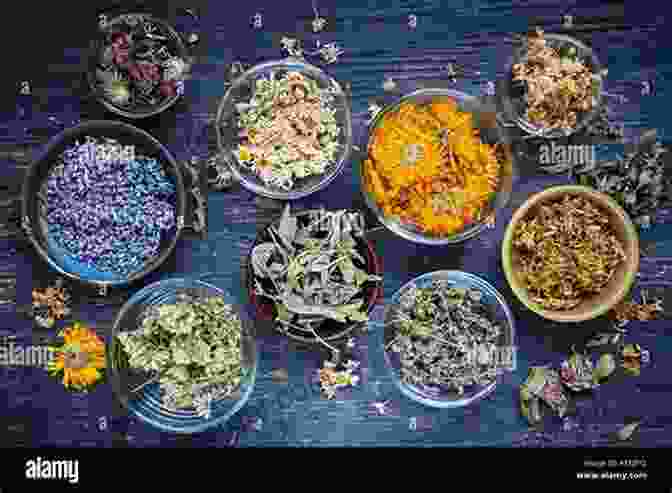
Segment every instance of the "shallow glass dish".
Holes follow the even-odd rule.
[[[253,324],[245,309],[241,307],[231,295],[218,287],[196,279],[173,278],[151,284],[136,293],[122,308],[115,321],[107,353],[107,360],[113,390],[124,407],[144,422],[163,430],[179,433],[193,433],[202,431],[225,423],[245,405],[253,390],[256,379],[258,363],[258,350],[253,331]],[[146,309],[152,306],[176,302],[180,293],[201,298],[210,297],[221,297],[229,304],[234,306],[242,322],[243,330],[241,345],[243,376],[239,390],[229,397],[212,401],[210,417],[203,417],[191,408],[176,410],[167,408],[161,401],[161,391],[158,383],[149,383],[134,393],[130,392],[141,386],[143,382],[148,380],[146,376],[129,370],[123,349],[117,339],[117,333],[138,329]]]
[[[549,128],[535,125],[524,117],[527,107],[525,95],[517,92],[514,86],[512,69],[515,64],[523,63],[527,56],[527,48],[525,43],[515,51],[506,66],[502,98],[503,113],[507,120],[514,123],[527,134],[544,138],[553,138],[566,137],[582,130],[592,122],[599,113],[603,102],[603,68],[593,50],[575,38],[565,35],[544,33],[544,38],[548,46],[558,50],[566,48],[574,48],[578,59],[591,69],[593,76],[593,106],[591,110],[581,113],[575,126],[571,129]]]
[[[253,67],[234,80],[220,103],[216,118],[217,140],[221,158],[228,163],[232,173],[242,186],[258,195],[281,200],[295,200],[309,195],[326,187],[341,173],[351,154],[353,142],[350,104],[347,96],[339,84],[322,70],[303,61],[289,58],[282,60],[266,62]],[[238,123],[239,114],[236,108],[238,104],[248,104],[253,95],[257,80],[269,78],[273,73],[276,77],[288,72],[299,72],[306,78],[315,81],[320,89],[331,90],[334,97],[332,104],[335,114],[336,121],[341,130],[338,139],[338,150],[334,160],[323,174],[296,180],[292,189],[288,191],[278,187],[272,187],[266,184],[251,170],[238,160],[235,152],[242,139],[238,136],[241,129]]]
[[[481,400],[495,390],[497,384],[506,372],[513,372],[516,368],[516,347],[515,322],[511,310],[501,294],[488,282],[472,274],[459,271],[436,271],[419,276],[402,286],[393,296],[384,311],[384,347],[386,348],[396,335],[396,330],[392,322],[398,309],[401,296],[408,290],[415,287],[429,287],[433,281],[447,281],[452,287],[476,289],[482,293],[482,301],[488,308],[491,320],[499,323],[504,328],[497,345],[501,353],[501,371],[496,381],[486,386],[476,386],[466,387],[463,395],[434,386],[417,386],[404,383],[400,376],[400,358],[396,352],[384,350],[385,367],[397,386],[404,395],[414,401],[427,406],[438,408],[455,408],[467,406]]]
[[[438,89],[423,89],[407,94],[394,103],[382,109],[376,116],[369,128],[368,147],[372,145],[373,135],[387,113],[396,112],[403,103],[426,104],[442,100],[451,100],[457,103],[458,109],[472,114],[475,128],[479,130],[482,142],[492,145],[498,144],[501,150],[499,184],[495,193],[489,202],[482,210],[482,217],[491,216],[507,206],[511,195],[513,181],[515,174],[515,162],[508,133],[498,124],[495,110],[485,106],[478,98],[459,91]],[[484,222],[475,221],[457,233],[447,236],[431,235],[410,224],[403,222],[396,218],[386,216],[364,184],[364,164],[362,163],[359,171],[361,188],[365,202],[381,223],[392,232],[405,239],[417,243],[431,245],[441,245],[458,244],[475,237],[489,226]]]

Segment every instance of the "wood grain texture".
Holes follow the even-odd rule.
[[[560,362],[571,345],[607,325],[601,321],[569,327],[542,321],[514,300],[501,271],[499,250],[504,228],[514,209],[531,194],[567,178],[540,174],[534,165],[522,166],[510,206],[497,218],[496,227],[461,247],[425,247],[412,245],[383,230],[371,234],[385,267],[384,290],[386,300],[405,282],[422,273],[439,269],[460,269],[480,275],[494,284],[509,299],[517,318],[518,367],[487,400],[466,409],[441,411],[424,408],[403,398],[384,369],[381,331],[374,329],[356,339],[355,357],[362,361],[362,383],[329,402],[320,395],[315,376],[324,355],[317,351],[296,351],[280,335],[268,334],[261,338],[260,375],[249,403],[226,426],[186,439],[159,432],[126,415],[115,403],[109,386],[103,385],[84,398],[70,395],[38,370],[0,368],[0,445],[48,445],[109,447],[348,446],[457,446],[558,447],[612,445],[611,434],[630,418],[643,418],[643,425],[627,446],[672,446],[672,413],[663,404],[671,389],[667,382],[672,366],[672,344],[667,321],[631,324],[628,338],[651,350],[652,361],[639,378],[604,386],[578,404],[573,427],[552,422],[543,432],[529,431],[518,410],[517,389],[531,365]],[[558,31],[566,7],[564,2],[533,1],[527,2],[460,0],[403,2],[386,0],[317,2],[320,13],[329,23],[324,33],[310,33],[311,3],[303,0],[278,4],[251,1],[232,10],[223,3],[203,0],[189,3],[201,13],[201,42],[185,100],[167,115],[141,126],[161,140],[179,159],[206,158],[216,151],[210,127],[223,90],[227,67],[234,59],[246,63],[283,57],[278,42],[283,35],[301,38],[309,48],[318,40],[337,43],[346,50],[339,62],[326,68],[338,81],[351,83],[356,144],[365,148],[367,106],[372,99],[388,101],[380,86],[387,76],[396,80],[402,90],[439,84],[478,95],[487,81],[497,81],[514,45],[512,34],[524,32],[531,24]],[[584,1],[571,8],[578,36],[590,43],[609,70],[607,90],[626,97],[626,102],[609,101],[614,120],[623,120],[630,141],[644,128],[657,128],[664,138],[670,130],[665,103],[670,93],[671,58],[663,54],[671,42],[662,35],[660,21],[639,11],[625,16],[622,4]],[[16,98],[17,112],[0,127],[0,157],[6,201],[17,192],[13,182],[47,138],[79,120],[100,115],[98,108],[82,102],[78,84],[82,50],[87,44],[86,34],[68,30],[51,49],[30,54],[35,58],[30,65],[17,61],[17,79],[32,81],[34,98]],[[245,300],[241,267],[258,230],[280,213],[281,205],[236,187],[229,191],[209,193],[207,238],[182,240],[172,260],[142,284],[173,275],[208,275],[219,285]],[[642,234],[642,263],[637,286],[657,290],[668,298],[672,281],[672,214],[660,214],[664,224]],[[26,305],[33,284],[48,274],[21,241],[1,240],[0,273],[13,281],[0,286],[0,299]],[[357,174],[360,156],[356,154],[344,173],[328,188],[295,204],[298,209],[323,205],[329,208],[363,207]],[[73,314],[104,332],[110,328],[119,303],[97,304],[82,297]],[[0,334],[32,340],[32,325],[12,311],[12,303],[0,306]],[[445,68],[450,63],[463,68],[464,76],[450,83]],[[656,81],[656,94],[642,98],[639,85],[645,80]],[[251,18],[256,11],[263,15],[264,29],[251,29]],[[418,17],[418,26],[412,30],[407,24],[409,14]],[[373,403],[389,402],[381,415]],[[80,21],[96,19],[93,10]],[[106,418],[106,430],[100,430],[99,419]],[[46,37],[55,30],[45,25]]]

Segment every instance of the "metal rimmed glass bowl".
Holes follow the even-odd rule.
[[[149,23],[155,27],[157,35],[166,38],[166,46],[170,48],[170,53],[179,58],[186,64],[190,57],[188,44],[180,33],[167,21],[154,16],[147,12],[133,12],[118,15],[99,27],[98,35],[91,44],[86,75],[90,90],[99,103],[112,113],[127,119],[137,120],[151,117],[161,114],[176,104],[182,96],[181,91],[177,91],[174,95],[161,99],[154,104],[142,103],[134,105],[121,105],[107,97],[97,76],[97,72],[101,66],[101,59],[105,50],[109,45],[109,39],[112,34],[118,32],[126,32],[133,25],[144,23]],[[184,81],[180,80],[183,89]]]
[[[488,282],[472,274],[459,271],[436,271],[419,276],[402,286],[393,296],[384,311],[384,348],[387,348],[397,334],[393,322],[400,303],[401,296],[410,289],[416,287],[429,287],[433,281],[447,281],[451,287],[477,289],[482,295],[482,301],[487,307],[490,320],[499,323],[503,329],[498,342],[498,356],[501,360],[500,373],[496,381],[484,386],[474,386],[465,388],[465,393],[461,396],[454,392],[435,386],[416,386],[403,382],[400,375],[400,358],[396,352],[385,350],[384,355],[386,369],[401,392],[413,401],[433,408],[459,408],[475,403],[493,392],[505,373],[516,371],[516,347],[515,322],[511,310],[501,294]]]
[[[491,216],[507,206],[511,195],[515,171],[515,162],[508,133],[498,124],[495,110],[487,107],[477,98],[459,91],[438,89],[421,89],[405,95],[396,102],[386,107],[378,113],[369,128],[368,146],[370,147],[374,133],[386,115],[397,110],[403,103],[426,104],[443,100],[449,100],[457,103],[458,109],[472,114],[475,127],[479,130],[482,142],[492,145],[498,144],[500,169],[499,182],[497,189],[488,203],[482,210],[482,217]],[[417,243],[431,245],[442,245],[459,244],[477,236],[489,226],[483,221],[476,221],[457,233],[449,236],[439,236],[427,234],[414,226],[403,222],[396,218],[386,216],[364,184],[364,163],[361,163],[359,172],[361,189],[365,202],[381,223],[392,232],[405,239]]]
[[[582,130],[592,122],[599,113],[603,102],[603,67],[592,49],[573,37],[557,34],[543,33],[547,45],[557,50],[572,48],[576,51],[577,58],[585,63],[590,69],[593,75],[593,105],[591,110],[581,113],[575,126],[569,129],[557,128],[549,128],[536,125],[525,118],[527,106],[525,95],[516,89],[513,79],[512,70],[514,65],[525,61],[527,54],[527,48],[525,43],[516,50],[506,65],[502,96],[501,100],[504,117],[509,121],[514,123],[527,134],[543,138],[553,138],[566,137]]]
[[[144,422],[163,430],[179,433],[196,433],[220,425],[227,421],[243,407],[252,393],[256,379],[258,363],[258,348],[254,337],[252,321],[246,312],[229,293],[213,285],[197,279],[174,278],[157,282],[147,286],[135,294],[121,309],[115,321],[107,353],[107,363],[110,374],[113,391],[124,407]],[[182,409],[176,410],[166,407],[161,400],[161,392],[158,383],[149,383],[142,386],[149,378],[145,375],[140,375],[129,369],[125,355],[117,337],[120,332],[136,330],[140,324],[147,308],[162,304],[176,302],[183,293],[197,298],[220,297],[233,306],[241,320],[243,328],[241,343],[242,369],[242,380],[239,389],[229,397],[213,401],[210,410],[210,417],[205,417],[198,414],[195,409]]]
[[[235,178],[247,189],[259,195],[280,200],[295,200],[309,195],[326,187],[341,173],[352,152],[352,129],[350,104],[347,96],[339,84],[320,69],[303,61],[290,58],[262,63],[253,67],[234,80],[220,103],[216,118],[217,139],[221,158],[228,163]],[[332,105],[337,123],[341,129],[338,139],[338,151],[336,157],[323,174],[296,180],[291,191],[268,186],[248,167],[241,163],[234,152],[241,141],[237,105],[250,103],[257,80],[269,78],[272,74],[279,76],[288,72],[299,72],[306,78],[315,81],[320,89],[331,91],[334,98]]]

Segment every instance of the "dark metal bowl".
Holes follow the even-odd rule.
[[[41,258],[52,268],[67,278],[98,287],[127,285],[140,279],[157,269],[172,253],[183,229],[187,204],[184,180],[181,169],[169,151],[157,140],[146,132],[123,122],[109,121],[89,121],[63,131],[51,140],[45,149],[31,165],[26,174],[23,186],[21,212],[21,221],[23,230]],[[176,227],[167,234],[162,237],[159,255],[146,263],[144,269],[122,279],[104,279],[90,274],[84,265],[65,261],[62,254],[48,242],[48,226],[46,218],[46,197],[41,197],[41,189],[52,168],[58,163],[59,156],[76,141],[83,141],[87,136],[98,138],[112,138],[124,145],[135,145],[136,153],[157,159],[175,183],[176,187]]]
[[[257,319],[264,321],[273,321],[277,313],[273,302],[255,294],[255,277],[251,262],[251,253],[256,246],[265,240],[266,228],[256,238],[246,262],[247,270],[247,289],[250,301],[255,310]],[[351,334],[358,323],[343,323],[332,320],[325,320],[316,330],[322,339],[326,341],[340,341],[347,337]],[[374,247],[369,240],[356,238],[358,251],[366,261],[365,269],[369,274],[382,276],[383,272],[381,260],[377,255]],[[382,282],[369,282],[363,289],[364,308],[368,314],[373,310],[374,306],[382,297]],[[320,343],[315,337],[306,337],[305,333],[294,329],[283,329],[283,334],[298,342],[311,344]],[[307,214],[311,211],[303,211],[293,214],[298,216]]]

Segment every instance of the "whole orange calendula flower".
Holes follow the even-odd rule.
[[[48,368],[51,375],[61,378],[64,387],[79,390],[85,390],[98,382],[103,378],[106,365],[105,356],[105,342],[91,329],[86,327],[79,323],[76,323],[72,326],[60,331],[59,336],[63,337],[64,343],[60,346],[51,348],[54,357]]]

